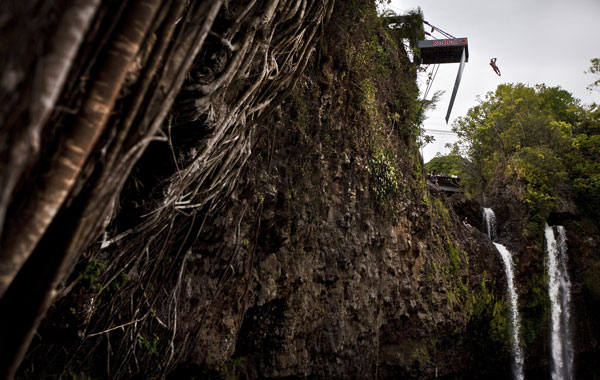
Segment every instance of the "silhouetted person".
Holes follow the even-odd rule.
[[[501,75],[500,71],[496,64],[496,62],[497,58],[492,58],[490,62],[490,64],[493,69],[498,76],[502,76]]]

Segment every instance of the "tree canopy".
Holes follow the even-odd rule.
[[[461,171],[461,157],[457,155],[440,155],[438,154],[428,162],[425,164],[425,168],[428,173],[434,172],[435,173],[443,173],[447,175],[460,175]]]
[[[538,228],[555,207],[561,194],[574,194],[575,201],[592,216],[600,215],[600,107],[596,104],[585,106],[569,92],[559,87],[549,87],[543,84],[532,86],[519,83],[499,85],[495,91],[487,94],[483,100],[455,122],[453,128],[459,139],[454,146],[454,155],[463,155],[462,167],[465,184],[471,193],[484,192],[497,177],[519,181],[523,190],[521,196],[527,205],[531,220]]]

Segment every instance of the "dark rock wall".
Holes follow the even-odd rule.
[[[566,219],[558,219],[551,224],[562,225],[566,228],[569,260],[569,273],[572,284],[572,307],[571,311],[573,340],[575,351],[575,361],[574,365],[576,377],[586,379],[599,379],[598,368],[600,368],[600,325],[595,318],[600,312],[600,237],[596,226],[588,220],[583,220],[577,217]]]
[[[193,248],[185,267],[181,314],[193,317],[182,330],[199,330],[193,337],[193,352],[186,357],[197,365],[198,377],[216,369],[222,375],[245,376],[249,378],[392,378],[475,377],[487,374],[494,378],[510,378],[509,356],[506,342],[491,339],[491,309],[504,295],[504,276],[499,258],[489,240],[475,228],[463,228],[453,211],[425,189],[417,148],[410,140],[410,126],[382,126],[399,158],[393,163],[401,170],[399,192],[382,203],[377,200],[369,170],[372,146],[378,137],[368,113],[361,105],[365,90],[356,86],[358,75],[347,58],[347,50],[364,42],[356,34],[366,33],[376,25],[361,26],[354,34],[346,35],[353,26],[339,20],[350,17],[353,5],[337,4],[336,18],[323,33],[323,42],[292,96],[268,122],[274,125],[259,136],[245,175],[223,214],[207,222],[211,227]],[[409,111],[406,104],[386,108],[394,94],[378,89],[373,105],[382,115]],[[393,71],[395,84],[383,83],[376,86],[414,86],[414,72]],[[397,51],[395,71],[409,64],[401,51]],[[343,34],[348,41],[328,37]]]
[[[456,214],[473,215],[479,207],[467,198],[447,203],[444,194],[431,194],[425,187],[422,163],[415,143],[422,114],[416,84],[416,67],[408,60],[400,38],[379,23],[372,1],[337,2],[330,22],[316,34],[320,41],[290,97],[268,117],[264,115],[243,132],[252,153],[239,170],[239,179],[213,209],[207,206],[198,213],[179,211],[163,225],[152,226],[166,246],[158,251],[161,240],[147,234],[147,241],[117,240],[104,252],[105,235],[89,250],[101,254],[80,261],[71,279],[72,290],[57,302],[42,327],[22,368],[23,379],[55,374],[109,378],[141,378],[166,376],[172,379],[201,378],[345,379],[398,378],[511,378],[504,273],[493,244],[476,228],[464,227]],[[166,167],[174,152],[163,144],[158,149],[151,146],[132,173],[121,195],[119,211],[112,225],[124,230],[154,213],[138,206],[152,204],[161,211],[160,194],[165,189]],[[193,140],[201,119],[174,130],[175,152],[188,158],[197,156]],[[202,186],[217,186],[210,180],[232,169],[222,164],[203,178]],[[143,188],[154,182],[157,188]]]
[[[470,339],[470,322],[475,323],[470,298],[476,296],[482,280],[497,297],[504,297],[504,275],[494,248],[484,235],[475,229],[465,229],[452,214],[447,226],[435,214],[438,210],[429,208],[430,196],[422,190],[391,202],[386,206],[399,208],[393,212],[377,205],[369,188],[365,157],[352,145],[353,133],[339,140],[329,153],[324,153],[319,143],[337,125],[347,127],[346,121],[335,118],[327,122],[315,116],[307,136],[299,137],[298,125],[289,120],[279,122],[273,145],[272,159],[255,160],[248,176],[249,187],[239,194],[225,216],[217,218],[211,225],[219,234],[216,244],[194,246],[184,273],[186,287],[181,302],[185,305],[209,305],[183,310],[182,314],[202,316],[202,324],[192,356],[210,368],[217,368],[231,357],[243,360],[250,377],[283,378],[293,377],[326,378],[391,378],[401,377],[430,378],[436,374],[460,378],[475,363],[484,359],[489,367],[499,366],[498,378],[506,378],[510,372],[506,352],[502,346],[490,341],[485,343],[498,349],[491,357],[482,358]],[[461,255],[459,267],[454,268],[443,245],[438,245],[440,236],[454,240]],[[218,257],[224,257],[220,270],[210,272]]]

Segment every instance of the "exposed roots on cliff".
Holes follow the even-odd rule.
[[[50,314],[78,328],[77,335],[63,338],[68,349],[32,350],[22,371],[25,377],[60,368],[84,368],[89,358],[105,356],[101,371],[110,378],[127,378],[137,373],[165,373],[185,357],[185,337],[178,336],[179,311],[178,296],[182,291],[188,249],[202,230],[207,217],[217,212],[238,181],[262,122],[291,91],[310,58],[324,21],[331,15],[334,0],[268,0],[244,2],[216,0],[199,2],[172,0],[119,4],[100,0],[80,1],[41,9],[53,18],[31,29],[25,38],[34,40],[47,32],[47,57],[61,56],[56,66],[65,83],[48,83],[50,67],[35,63],[42,55],[36,51],[20,51],[2,67],[2,94],[9,104],[18,104],[18,99],[30,94],[31,104],[11,108],[2,106],[2,192],[0,199],[0,229],[3,245],[17,248],[3,251],[0,257],[2,308],[23,310],[19,316],[3,316],[1,369],[10,377],[23,356],[36,328],[54,300],[59,297]],[[35,0],[17,9],[8,7],[6,13],[13,22],[35,11]],[[60,25],[75,19],[77,41],[63,41]],[[119,38],[133,24],[138,41],[126,47]],[[30,78],[13,67],[38,67]],[[100,101],[93,89],[104,86],[110,94]],[[45,365],[37,359],[47,355],[57,362]],[[13,32],[6,35],[16,43],[23,37]],[[85,126],[93,125],[93,135],[81,134]],[[118,199],[123,186],[133,194]],[[64,282],[78,260],[77,273]],[[71,150],[80,155],[77,162],[69,157]],[[66,312],[63,306],[73,303],[78,306]],[[151,167],[134,165],[141,159]],[[7,95],[16,89],[22,90],[15,96]],[[235,260],[235,252],[224,261]],[[88,18],[76,18],[83,11]]]

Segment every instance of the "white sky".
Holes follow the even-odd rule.
[[[467,37],[469,45],[469,61],[466,65],[448,125],[444,120],[459,64],[441,64],[428,98],[437,90],[446,90],[435,111],[430,111],[424,125],[426,129],[450,130],[455,118],[466,114],[467,110],[476,104],[476,95],[484,97],[487,92],[495,90],[498,84],[521,82],[530,85],[544,83],[549,86],[560,86],[585,103],[600,102],[598,93],[593,94],[585,89],[594,81],[593,76],[584,74],[589,67],[591,58],[600,57],[600,0],[455,0],[451,1],[433,0],[393,0],[387,8],[401,14],[421,6],[426,21],[456,37]],[[437,152],[448,153],[444,144],[455,141],[453,136],[434,134],[436,141],[423,148],[424,161],[428,162]],[[497,64],[502,74],[501,78],[495,74],[489,64],[492,57],[497,57]],[[421,75],[420,89],[425,90],[426,76]],[[445,38],[438,33],[433,34],[438,38]]]

